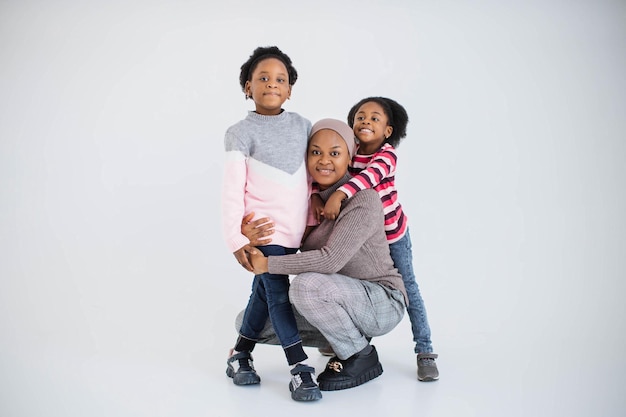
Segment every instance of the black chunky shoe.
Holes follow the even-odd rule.
[[[322,395],[319,388],[312,378],[315,371],[314,368],[303,364],[299,364],[290,371],[292,375],[292,379],[289,384],[292,399],[296,401],[313,401],[321,399]]]
[[[372,345],[370,353],[366,354],[360,352],[345,360],[334,357],[329,360],[324,371],[318,376],[317,380],[320,390],[325,391],[341,390],[355,387],[373,379],[381,375],[383,371],[382,365],[379,361],[376,348]]]
[[[260,383],[260,378],[256,372],[252,364],[253,360],[252,356],[250,352],[240,352],[233,355],[227,360],[226,376],[233,378],[233,383],[236,385],[251,385]],[[238,361],[238,368],[236,372],[232,363]]]

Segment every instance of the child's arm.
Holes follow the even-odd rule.
[[[358,191],[370,188],[374,188],[380,184],[383,179],[394,176],[396,171],[397,156],[393,147],[389,145],[385,145],[370,161],[364,169],[354,176],[349,182],[338,188],[338,191],[342,191],[348,198],[352,197]]]
[[[324,217],[331,220],[335,220],[340,212],[342,200],[346,200],[347,196],[342,190],[338,190],[332,193],[323,208],[323,213]]]
[[[222,215],[222,232],[227,246],[233,254],[250,243],[249,239],[241,233],[241,222],[245,215],[244,211],[245,207],[244,201],[245,197],[246,172],[245,161],[243,156],[230,152],[225,163],[224,176],[222,187],[221,209]]]

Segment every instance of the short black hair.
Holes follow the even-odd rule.
[[[265,47],[257,47],[247,61],[242,65],[239,79],[241,88],[245,93],[245,86],[246,82],[251,80],[252,74],[259,62],[267,58],[276,58],[283,62],[287,69],[289,80],[289,85],[293,86],[297,79],[298,75],[296,70],[292,64],[290,57],[284,53],[276,46],[269,46]]]
[[[404,107],[392,99],[378,96],[368,97],[361,100],[350,109],[347,119],[347,121],[350,127],[354,127],[354,122],[355,114],[362,105],[368,102],[374,102],[380,105],[388,119],[388,123],[393,129],[392,134],[383,142],[388,143],[394,147],[398,147],[401,141],[406,135],[406,130],[408,122],[408,115]]]

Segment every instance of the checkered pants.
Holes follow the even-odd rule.
[[[323,347],[330,345],[339,359],[346,359],[366,347],[369,338],[383,335],[391,331],[401,320],[405,311],[405,303],[402,293],[398,290],[393,290],[376,283],[352,278],[339,274],[324,274],[310,272],[297,275],[292,281],[289,294],[291,302],[295,308],[296,322],[304,346]],[[259,343],[280,344],[269,319],[259,337]],[[240,329],[242,313],[236,319],[236,328]]]

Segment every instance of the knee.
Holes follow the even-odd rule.
[[[290,302],[288,291],[279,291],[281,292],[276,292],[271,295],[271,298],[272,304],[277,305],[289,304]]]
[[[261,281],[264,289],[264,298],[266,298],[268,303],[271,303],[275,305],[289,303],[288,291],[290,286],[288,276],[272,276],[268,275],[263,277]]]
[[[323,292],[321,291],[327,284],[327,280],[323,274],[313,273],[303,273],[293,278],[289,292],[289,296],[292,304],[296,306],[300,306],[311,303],[315,303],[323,298]]]

